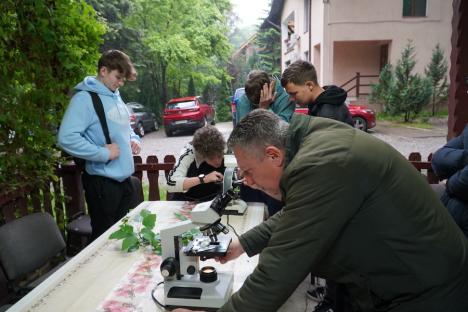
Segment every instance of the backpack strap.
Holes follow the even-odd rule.
[[[107,123],[106,119],[102,102],[98,94],[94,92],[88,91],[92,98],[93,105],[100,122],[106,141],[107,144],[111,144]]]

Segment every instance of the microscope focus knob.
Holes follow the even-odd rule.
[[[173,257],[169,257],[171,258],[167,258],[162,262],[160,267],[161,275],[165,278],[172,276],[176,273],[177,264],[177,260]]]
[[[191,265],[187,267],[187,273],[190,275],[192,275],[196,273],[196,269],[195,266]]]

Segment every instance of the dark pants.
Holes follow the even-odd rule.
[[[333,312],[351,312],[353,311],[349,295],[344,285],[336,283],[330,280],[326,280],[326,289],[325,296],[324,300],[326,300],[333,303]]]
[[[101,176],[90,175],[84,172],[82,176],[83,185],[85,192],[85,196],[91,220],[92,234],[92,240],[98,237],[128,213],[130,209],[135,207],[138,203],[138,197],[135,191],[130,178],[125,179],[124,181],[120,182]]]

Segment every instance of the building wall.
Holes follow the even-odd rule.
[[[423,73],[432,56],[432,51],[439,42],[448,60],[451,50],[450,38],[451,34],[452,0],[427,0],[427,17],[402,17],[403,0],[334,0],[326,4],[329,8],[329,17],[327,23],[330,30],[330,36],[332,41],[371,40],[388,40],[392,42],[389,53],[389,60],[391,64],[395,64],[409,39],[413,41],[415,48],[417,62],[415,68],[416,72]]]
[[[417,62],[415,68],[416,72],[423,73],[432,56],[432,51],[439,42],[448,62],[451,51],[451,39],[452,0],[427,0],[427,17],[402,17],[403,0],[328,0],[312,0],[311,13],[311,53],[310,58],[315,67],[320,69],[318,75],[320,84],[338,84],[349,79],[355,75],[350,72],[359,71],[363,74],[372,74],[364,71],[374,69],[375,63],[379,61],[379,56],[372,60],[368,59],[369,55],[374,55],[377,48],[363,47],[360,42],[374,41],[377,46],[380,41],[390,42],[388,54],[388,59],[391,64],[396,63],[409,39],[413,41],[415,48]],[[304,57],[304,52],[309,50],[309,43],[304,39],[303,18],[304,0],[285,0],[282,13],[282,28],[287,28],[286,19],[294,14],[295,32],[301,36],[297,43],[290,52],[286,52],[284,41],[286,32],[282,31],[282,70],[286,68],[286,63]],[[341,42],[356,41],[356,49],[350,59],[341,50],[336,53],[334,47],[341,47]],[[362,65],[363,69],[350,68],[350,61],[362,64],[362,59],[367,59],[368,63]],[[319,59],[321,64],[315,64]]]
[[[380,62],[380,45],[372,41],[361,41],[357,42],[353,41],[348,41],[344,42],[334,42],[334,51],[333,74],[334,79],[333,84],[340,86],[356,75],[357,70],[364,75],[378,75],[380,70],[379,68]],[[361,83],[366,84],[377,81],[366,78],[366,79],[363,78]],[[367,93],[371,90],[367,88],[361,91]]]
[[[307,36],[307,34],[304,36],[303,15],[303,0],[290,0],[284,2],[281,19],[282,35],[282,72],[287,66],[287,64],[291,63],[300,58],[302,58],[303,53],[302,49],[302,37],[303,37]],[[289,21],[293,21],[295,27],[294,31],[296,36],[296,43],[293,48],[288,48],[285,42],[287,38],[287,26]]]

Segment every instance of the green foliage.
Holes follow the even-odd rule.
[[[193,77],[190,77],[187,89],[188,89],[187,94],[189,96],[193,96],[197,95],[194,82]]]
[[[96,71],[96,63],[99,56],[98,47],[105,27],[97,21],[95,11],[83,1],[58,0],[54,1],[27,1],[3,0],[0,5],[0,55],[2,62],[0,69],[0,101],[2,102],[0,116],[0,187],[3,193],[25,185],[38,185],[45,181],[55,177],[54,168],[58,158],[58,154],[55,148],[55,134],[65,108],[69,101],[68,93],[71,88],[86,75]]]
[[[129,218],[125,217],[120,225],[118,230],[112,233],[108,238],[111,239],[122,240],[121,251],[132,252],[144,246],[150,246],[156,254],[161,255],[161,244],[160,235],[155,233],[153,230],[156,224],[157,216],[146,209],[142,209],[140,213],[141,223],[135,228],[140,228],[140,230],[136,232],[134,226],[129,224]],[[185,247],[191,240],[202,232],[195,228],[186,232],[181,235],[182,241]],[[178,220],[183,221],[187,220],[187,217],[179,213],[173,213]]]
[[[156,223],[156,214],[152,214],[144,208],[140,213],[142,227],[136,232],[133,226],[128,223],[129,219],[128,218],[124,218],[117,231],[113,232],[109,237],[109,239],[123,240],[121,248],[124,251],[131,252],[139,249],[140,246],[151,246],[154,252],[160,255],[161,253],[161,244],[159,234],[156,234],[153,230]]]
[[[381,70],[378,83],[372,86],[372,89],[370,97],[370,101],[380,103],[384,105],[384,111],[386,111],[389,102],[391,97],[390,91],[392,90],[394,84],[392,68],[391,64],[386,64]]]
[[[208,84],[205,88],[202,93],[203,97],[207,102],[211,103],[215,106],[216,116],[216,120],[222,122],[231,120],[232,116],[230,110],[230,90],[228,80],[230,78],[225,75],[221,78],[221,82],[218,84]]]
[[[256,63],[253,67],[263,70],[273,76],[281,76],[281,35],[279,31],[274,28],[269,28],[264,30],[260,30],[257,34],[256,42],[258,46],[258,51],[257,55],[258,59]]]
[[[159,113],[168,99],[174,96],[186,96],[188,92],[189,79],[193,78],[195,90],[203,90],[207,84],[219,84],[226,73],[226,61],[230,50],[225,33],[227,33],[227,14],[231,3],[227,0],[214,1],[206,0],[185,1],[165,0],[155,2],[151,0],[136,0],[132,2],[131,14],[123,21],[128,28],[138,30],[139,37],[135,42],[134,50],[131,54],[136,63],[140,64],[139,70],[141,78],[137,82],[141,97],[153,102],[151,106]],[[197,15],[195,19],[193,15],[194,11]]]
[[[219,103],[216,107],[216,117],[218,121],[223,122],[232,120],[232,115],[231,110],[230,103]]]
[[[391,115],[402,115],[405,123],[415,119],[428,102],[432,91],[431,83],[429,79],[421,77],[417,74],[412,73],[416,62],[414,59],[414,46],[410,40],[402,52],[401,57],[398,61],[393,73],[390,67],[385,67],[380,76],[379,84],[373,87],[373,92],[372,99],[379,101],[385,105],[385,111]]]
[[[448,92],[447,73],[448,67],[446,59],[445,61],[443,50],[441,49],[439,44],[437,44],[432,53],[431,63],[426,68],[425,72],[427,76],[430,80],[432,85],[432,93],[431,100],[432,112],[432,116],[435,116],[439,108],[440,104],[447,100],[448,96]]]

